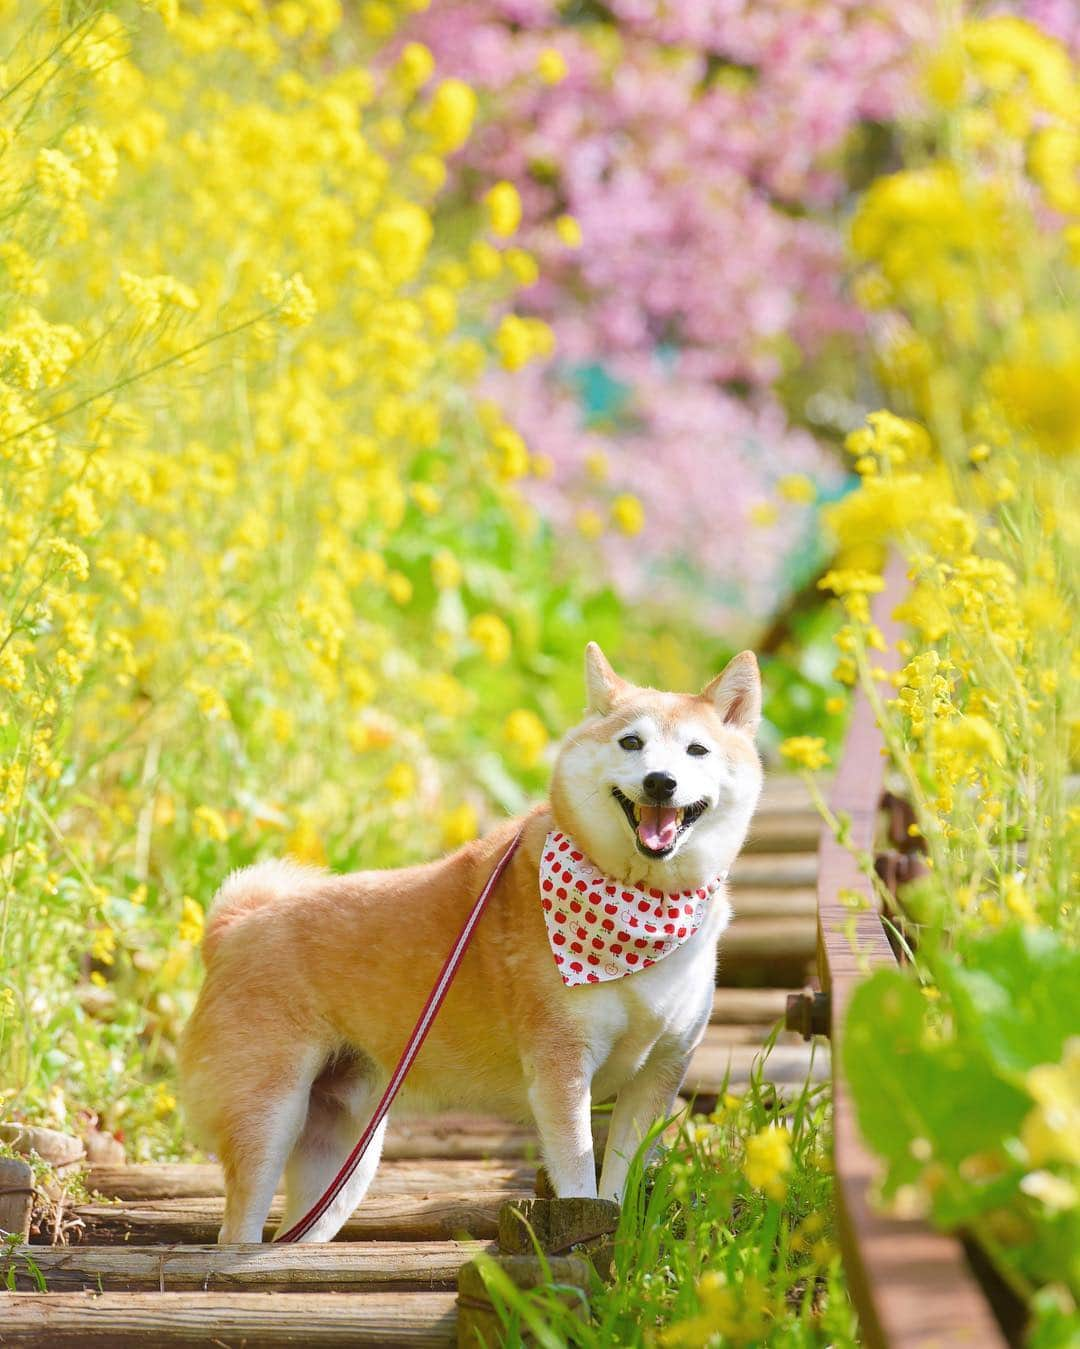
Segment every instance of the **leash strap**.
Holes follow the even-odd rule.
[[[276,1238],[276,1242],[296,1242],[302,1239],[333,1203],[354,1173],[397,1094],[443,1002],[490,896],[519,846],[523,834],[519,831],[497,862],[464,923],[408,1040],[384,1092],[370,1120],[356,1144],[329,1186],[308,1212],[287,1231]]]

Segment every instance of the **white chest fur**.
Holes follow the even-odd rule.
[[[725,888],[721,887],[711,897],[708,914],[696,934],[650,968],[605,983],[581,985],[563,990],[567,1008],[578,1023],[585,1038],[593,1072],[593,1101],[600,1102],[616,1094],[639,1069],[655,1049],[679,1058],[695,1045],[707,1025],[712,1005],[718,940],[730,920],[731,912]]]

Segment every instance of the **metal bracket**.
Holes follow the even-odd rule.
[[[831,1001],[828,992],[809,990],[788,994],[786,1003],[785,1022],[786,1029],[800,1033],[807,1042],[817,1035],[829,1036],[831,1028]]]

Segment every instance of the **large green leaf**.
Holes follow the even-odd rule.
[[[968,1156],[999,1151],[1003,1140],[1015,1134],[1031,1103],[1029,1096],[997,1073],[976,1045],[959,1045],[946,1028],[931,1025],[927,1000],[912,978],[897,969],[877,972],[856,990],[849,1007],[844,1037],[844,1069],[854,1096],[860,1127],[867,1141],[887,1162],[886,1193],[919,1179],[927,1162],[943,1163],[951,1172]]]
[[[1016,925],[979,939],[944,962],[936,972],[940,986],[952,1008],[958,1041],[975,1047],[1003,1072],[1023,1072],[1038,1064],[1059,1062],[1066,1039],[1080,1033],[1080,951],[1066,947],[1058,935],[1048,930]]]

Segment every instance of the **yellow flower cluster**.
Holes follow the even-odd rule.
[[[828,766],[830,761],[823,737],[809,736],[790,737],[780,744],[780,754],[794,766],[813,772]]]
[[[863,266],[856,292],[869,308],[893,310],[890,335],[879,356],[882,377],[926,419],[942,404],[967,399],[970,428],[1036,443],[1043,452],[1068,453],[1080,448],[1080,316],[1059,289],[1032,286],[1032,242],[1040,237],[1040,268],[1073,272],[1080,262],[1080,90],[1075,67],[1062,45],[1022,19],[1003,16],[963,23],[955,40],[932,66],[930,88],[943,107],[945,126],[935,140],[956,152],[877,180],[863,197],[850,229],[853,254]],[[1060,228],[1046,233],[1037,222],[1035,195],[1065,218]],[[999,342],[982,340],[997,331]]]
[[[782,1309],[776,1305],[775,1298],[756,1275],[747,1275],[735,1286],[720,1271],[708,1271],[697,1281],[696,1290],[701,1309],[698,1315],[676,1323],[661,1333],[660,1344],[680,1349],[698,1349],[714,1343],[727,1343],[740,1346],[765,1343]]]
[[[85,949],[118,980],[193,983],[183,960],[162,960],[171,936],[197,943],[205,904],[230,855],[247,858],[266,829],[282,831],[275,847],[324,862],[331,820],[344,856],[360,834],[387,850],[471,838],[481,821],[462,803],[466,735],[453,721],[476,704],[458,674],[464,664],[511,665],[530,517],[513,484],[532,470],[526,443],[504,416],[471,395],[489,363],[514,369],[552,349],[549,328],[505,313],[516,286],[536,279],[536,262],[525,252],[440,227],[435,206],[449,156],[469,137],[478,102],[468,85],[438,76],[428,49],[411,43],[392,61],[382,49],[416,0],[366,3],[346,35],[338,0],[212,0],[41,11],[24,0],[0,0],[9,45],[0,113],[0,191],[5,223],[0,258],[0,652],[0,960],[21,1005],[63,1010]],[[507,716],[507,756],[527,766],[541,755],[547,734],[512,679],[485,699],[486,735],[496,743]],[[110,1079],[90,1035],[77,1045],[67,1016],[60,1051],[108,1096]],[[515,188],[501,183],[488,198],[490,231],[506,239],[521,217]],[[2,1044],[8,1084],[22,1085],[41,1054],[10,1038]],[[541,78],[558,78],[556,53],[546,54]],[[169,1011],[164,1054],[183,1001]]]
[[[778,1201],[782,1200],[786,1192],[786,1176],[792,1166],[792,1158],[790,1134],[783,1125],[772,1123],[747,1140],[743,1172],[750,1185],[763,1191],[771,1198]]]
[[[1004,17],[968,21],[929,72],[938,120],[921,142],[942,147],[937,157],[872,183],[855,213],[850,237],[864,305],[891,310],[881,328],[880,373],[892,399],[915,415],[875,412],[846,442],[861,484],[825,513],[839,546],[838,563],[821,585],[839,596],[848,621],[839,633],[838,679],[871,688],[893,761],[907,781],[938,881],[970,923],[1044,922],[1075,929],[1077,819],[1061,789],[1080,752],[1080,668],[1070,636],[1080,580],[1080,229],[1075,150],[1080,143],[1080,80],[1062,46],[1020,19]],[[873,654],[885,645],[869,617],[886,543],[898,548],[908,562],[909,589],[895,616],[908,628],[892,701],[880,702]],[[1026,854],[1023,881],[1018,883],[1016,846],[1023,838]]]
[[[1023,1123],[1021,1137],[1033,1166],[1041,1167],[1049,1163],[1060,1162],[1080,1168],[1080,1040],[1074,1039],[1067,1043],[1062,1063],[1041,1065],[1027,1072],[1025,1084],[1037,1103]]]

